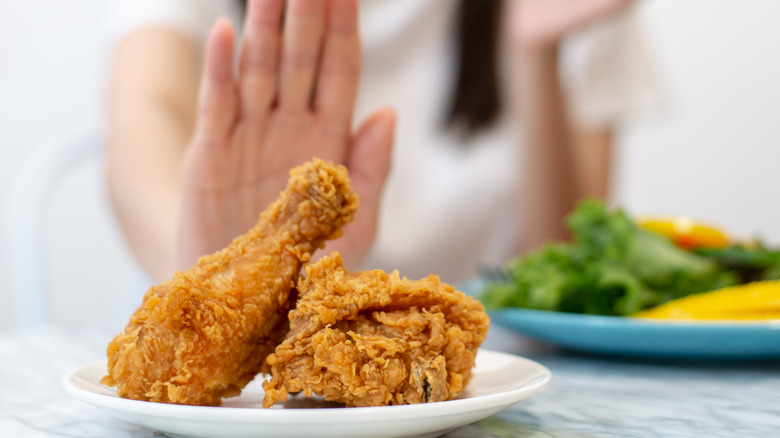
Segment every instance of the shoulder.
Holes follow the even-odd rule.
[[[144,27],[153,26],[162,26],[171,28],[184,33],[193,38],[199,43],[203,42],[215,20],[220,17],[230,18],[235,24],[240,24],[242,12],[240,2],[236,0],[114,0],[109,4],[106,22],[106,29],[110,39],[116,41],[120,40],[134,31]]]

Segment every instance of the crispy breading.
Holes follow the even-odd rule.
[[[108,347],[108,374],[101,383],[117,386],[117,392],[121,397],[160,402],[197,405],[216,405],[224,397],[235,395],[264,368],[265,360],[287,331],[286,314],[292,304],[291,291],[302,264],[328,239],[338,237],[342,225],[351,220],[357,207],[357,199],[351,188],[346,169],[320,160],[315,160],[292,170],[288,186],[261,216],[256,226],[247,233],[237,238],[224,250],[201,258],[195,266],[185,272],[177,272],[173,279],[149,289],[123,332],[115,337]]]
[[[489,318],[478,301],[443,282],[435,275],[416,281],[401,278],[397,271],[389,274],[381,270],[366,271],[351,274],[344,268],[341,257],[335,253],[305,267],[305,278],[301,278],[297,287],[300,295],[294,310],[290,312],[290,333],[267,359],[273,377],[262,385],[265,389],[264,408],[287,399],[287,394],[301,391],[306,395],[318,394],[329,400],[353,406],[375,406],[433,402],[454,398],[465,388],[478,350],[488,331]]]

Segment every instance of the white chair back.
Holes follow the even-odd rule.
[[[104,148],[104,135],[101,128],[85,127],[74,131],[64,136],[60,136],[37,150],[19,169],[12,183],[7,206],[4,235],[5,245],[5,258],[9,268],[9,282],[14,302],[14,313],[17,327],[31,327],[48,323],[46,291],[45,261],[43,255],[43,244],[40,230],[46,210],[46,206],[52,192],[61,180],[80,165],[92,159],[99,158]]]

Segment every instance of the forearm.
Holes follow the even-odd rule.
[[[519,100],[523,117],[525,148],[525,165],[523,170],[524,226],[522,249],[531,249],[551,240],[562,240],[568,236],[563,219],[573,208],[578,196],[577,181],[571,143],[571,131],[562,90],[558,75],[558,51],[552,47],[525,49],[518,66],[518,74],[521,86]]]
[[[120,46],[116,54],[110,87],[107,175],[110,197],[120,226],[131,249],[142,266],[154,280],[168,279],[172,274],[177,247],[178,225],[181,203],[181,161],[193,130],[199,56],[195,45],[184,35],[162,28],[147,28],[130,35]]]
[[[592,197],[606,199],[610,193],[611,184],[612,150],[613,137],[611,128],[607,127],[578,129],[573,137],[572,144],[574,148],[574,154],[579,197]]]
[[[147,273],[155,280],[171,278],[177,242],[179,208],[181,204],[180,178],[181,156],[176,149],[182,149],[188,140],[189,132],[187,126],[163,108],[149,108],[131,119],[113,123],[109,134],[108,179],[110,196],[117,217],[131,250]]]

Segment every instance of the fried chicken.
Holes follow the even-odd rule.
[[[290,312],[290,331],[286,338],[267,359],[272,371],[272,378],[263,384],[265,391],[264,408],[287,399],[287,394],[301,391],[308,396],[314,394],[351,406],[375,406],[435,402],[454,398],[463,390],[469,378],[478,348],[488,332],[489,318],[478,301],[444,283],[435,274],[416,282],[400,277],[397,271],[390,274],[378,269],[350,274],[344,267],[340,255],[335,252],[305,267],[305,278],[300,278],[297,288],[300,294],[295,309]]]
[[[301,266],[326,239],[338,237],[341,226],[352,219],[357,203],[344,167],[315,160],[292,170],[288,186],[261,216],[256,226],[244,235],[237,238],[224,250],[201,258],[195,266],[185,272],[177,272],[172,280],[153,287],[145,294],[142,304],[131,317],[128,326],[107,346],[108,374],[100,382],[116,386],[118,396],[133,399],[192,405],[217,405],[223,397],[235,395],[264,367],[265,360],[287,331],[286,314],[292,303],[291,291]]]

